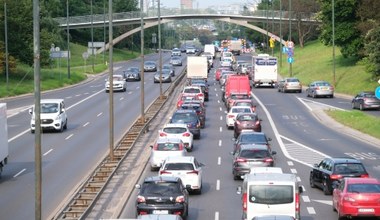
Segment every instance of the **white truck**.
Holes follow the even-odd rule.
[[[253,76],[252,75],[253,86],[256,88],[260,86],[271,86],[272,88],[276,86],[278,78],[277,58],[275,57],[270,56],[267,54],[258,54],[257,56],[253,56],[252,58],[252,62]]]
[[[213,57],[214,60],[215,58],[216,49],[215,46],[212,44],[205,44],[204,48],[204,52],[207,53],[211,53]]]
[[[201,57],[195,56],[188,56],[187,59],[187,79],[191,79],[198,78],[207,79],[208,75],[208,62],[207,57],[205,57],[199,56]]]
[[[8,143],[8,139],[7,122],[6,103],[0,103],[0,174],[1,174],[4,165],[7,164],[9,152]]]
[[[242,48],[242,44],[241,40],[231,40],[230,45],[230,50],[232,53],[232,54],[236,55],[240,55]]]

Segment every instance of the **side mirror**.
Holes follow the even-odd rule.
[[[272,155],[276,155],[278,153],[276,151],[272,151]]]
[[[237,194],[240,194],[238,195],[242,194],[242,188],[243,187],[239,186],[237,188]]]
[[[313,167],[318,168],[318,164],[314,164]]]
[[[339,184],[339,182],[335,181],[332,183],[332,188],[334,189],[338,188]]]
[[[268,141],[272,141],[272,138],[267,138]]]
[[[135,187],[136,189],[140,189],[141,187],[141,185],[140,184],[136,184]]]

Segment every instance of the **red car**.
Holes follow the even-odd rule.
[[[221,76],[222,69],[223,70],[229,70],[232,68],[228,67],[222,67],[218,68],[215,72],[215,80],[218,81],[220,80]]]
[[[380,217],[380,181],[374,178],[345,178],[340,181],[340,183],[334,184],[333,199],[333,209],[338,212],[338,218],[340,219],[344,217],[350,218],[359,216],[368,217]]]
[[[261,132],[262,128],[261,127],[261,121],[258,117],[256,113],[241,113],[237,115],[236,118],[234,125],[234,138],[237,138],[243,130],[252,130],[256,132]]]
[[[190,94],[186,94],[182,93],[179,96],[179,97],[177,101],[177,108],[181,107],[182,104],[187,101],[192,100],[199,100],[199,98],[194,94],[195,95]]]

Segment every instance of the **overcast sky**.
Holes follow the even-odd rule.
[[[195,7],[198,2],[199,9],[200,8],[206,8],[213,5],[229,5],[235,3],[244,3],[247,1],[245,0],[194,0],[195,3]],[[180,6],[180,0],[160,0],[161,4],[162,5],[166,7],[174,7],[179,8]]]

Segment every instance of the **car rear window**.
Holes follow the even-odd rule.
[[[201,110],[200,107],[200,105],[182,105],[181,108],[182,109],[186,110],[191,109],[193,109],[197,111]]]
[[[200,89],[198,88],[185,88],[184,91],[184,93],[201,93]]]
[[[367,184],[361,183],[359,184],[349,184],[347,188],[348,193],[349,192],[356,193],[380,193],[380,184]]]
[[[194,170],[194,167],[192,163],[167,163],[164,168],[164,170]]]
[[[180,144],[178,143],[158,143],[157,146],[157,150],[168,151],[175,151],[180,150]]]
[[[251,111],[251,109],[249,108],[232,108],[232,113],[250,113]]]
[[[246,149],[241,151],[239,156],[243,158],[257,159],[266,158],[270,157],[270,153],[266,150],[254,149]]]
[[[176,127],[171,127],[173,128],[167,127],[169,128],[164,128],[163,131],[167,133],[174,134],[180,134],[186,132],[186,128]]]
[[[359,163],[342,163],[340,164],[336,164],[334,168],[334,173],[339,174],[344,174],[361,173],[366,173],[365,169],[363,165]]]
[[[277,204],[292,203],[294,199],[293,196],[293,186],[289,185],[252,185],[250,186],[249,187],[249,202],[253,203],[262,204]]]
[[[186,123],[193,122],[198,120],[198,116],[196,114],[184,113],[177,113],[173,115],[172,119],[172,123]]]
[[[267,141],[264,135],[256,135],[252,134],[246,135],[243,134],[241,138],[241,142],[246,142],[250,143],[248,142],[257,143],[266,143]]]
[[[247,106],[251,107],[251,104],[247,102],[238,102],[234,105],[237,106]]]
[[[237,120],[242,121],[252,121],[256,120],[257,117],[254,115],[242,115],[238,116]]]
[[[164,195],[175,193],[181,193],[179,188],[178,183],[174,182],[145,182],[142,187],[141,189],[141,193],[143,194],[147,194]]]

